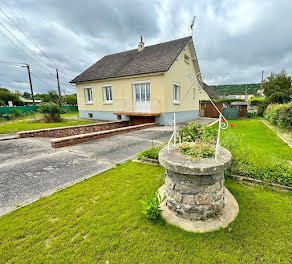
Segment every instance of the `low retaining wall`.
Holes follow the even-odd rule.
[[[72,136],[55,139],[54,138],[51,142],[51,146],[54,148],[58,148],[71,145],[82,143],[99,139],[109,137],[115,135],[126,133],[137,130],[139,130],[155,126],[158,124],[156,123],[148,123],[146,124],[138,125],[119,128],[103,131],[85,134],[83,134]],[[128,121],[123,121],[126,122]]]
[[[18,134],[20,138],[31,137],[56,137],[58,138],[72,136],[76,135],[92,133],[96,132],[101,131],[125,127],[129,126],[129,121],[116,121],[114,122],[109,122],[92,124],[73,126],[60,127],[43,129],[26,131],[18,132]]]

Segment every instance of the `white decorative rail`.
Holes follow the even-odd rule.
[[[189,92],[193,87],[196,83],[198,85],[200,90],[203,91],[203,89],[201,83],[203,83],[203,77],[201,73],[200,72],[192,76],[191,73],[188,77],[188,80],[192,83],[190,87],[179,104],[174,111],[172,116],[169,121],[170,125],[174,127],[174,129],[170,139],[168,142],[168,150],[169,152],[172,140],[174,141],[173,146],[175,149],[176,145],[176,137],[178,137],[179,141],[180,144],[181,142],[181,138],[176,130],[176,113],[182,104]],[[208,97],[210,101],[215,108],[216,110],[219,114],[219,119],[218,134],[216,143],[215,154],[215,160],[217,160],[218,154],[220,150],[220,133],[221,129],[225,129],[229,127],[227,120],[216,106],[214,102],[212,100],[208,94]]]

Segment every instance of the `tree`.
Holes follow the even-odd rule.
[[[19,95],[13,93],[7,89],[5,88],[0,88],[0,100],[1,100],[7,105],[8,105],[8,101],[12,101],[14,105],[24,105],[23,101],[21,101],[20,97],[19,99]]]
[[[292,81],[291,76],[288,76],[284,69],[279,74],[271,73],[271,75],[267,78],[268,80],[264,82],[263,86],[264,90],[264,93],[268,102],[271,103],[281,103],[290,102],[290,101],[292,97]]]
[[[73,105],[77,105],[77,96],[74,94],[70,95],[66,95],[65,97],[64,95],[62,99],[65,104]]]
[[[61,105],[61,101],[59,96],[58,93],[54,90],[49,90],[47,94],[42,94],[41,97],[42,95],[42,100],[45,102],[52,102],[56,104]]]
[[[27,99],[31,99],[31,94],[26,91],[25,91],[22,96]]]

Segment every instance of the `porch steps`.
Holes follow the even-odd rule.
[[[156,123],[145,123],[145,124],[129,126],[107,130],[96,132],[84,134],[75,135],[71,136],[53,139],[51,141],[51,146],[54,148],[59,148],[67,146],[91,141],[112,136],[126,133],[138,130],[144,129],[155,126],[158,124]]]

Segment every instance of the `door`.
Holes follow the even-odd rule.
[[[137,112],[149,112],[147,113],[151,112],[150,95],[150,83],[142,83],[140,84],[134,84],[134,111]]]

